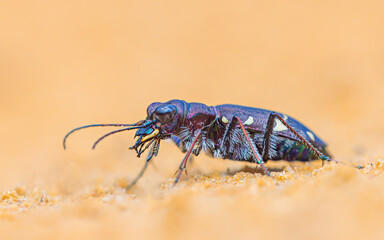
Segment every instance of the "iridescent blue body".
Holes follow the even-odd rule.
[[[135,149],[138,157],[145,151],[150,148],[144,167],[139,174],[127,189],[133,186],[143,174],[149,163],[158,153],[161,139],[172,139],[181,150],[186,153],[184,158],[180,165],[175,183],[178,182],[191,154],[198,156],[202,150],[214,157],[231,160],[252,162],[260,165],[266,175],[270,174],[264,163],[269,160],[308,161],[318,159],[338,162],[331,159],[326,149],[326,144],[312,131],[295,119],[287,115],[263,109],[228,104],[226,105],[210,106],[200,103],[188,103],[182,100],[175,99],[164,103],[157,102],[150,104],[147,110],[147,118],[134,124],[92,124],[73,129],[64,138],[64,149],[67,137],[74,132],[81,129],[92,127],[124,127],[108,133],[98,139],[94,144],[93,148],[106,137],[119,132],[137,129],[135,136],[139,138],[131,149]]]
[[[203,128],[201,136],[201,140],[193,151],[193,154],[198,155],[202,149],[212,156],[226,159],[242,161],[256,162],[240,129],[236,128],[231,136],[231,140],[222,145],[223,137],[227,126],[230,120],[235,116],[239,117],[260,153],[264,152],[263,142],[267,127],[268,119],[272,111],[262,109],[229,104],[214,106],[209,106],[199,103],[190,103],[180,100],[172,100],[164,104],[171,104],[178,107],[181,121],[177,121],[177,126],[173,125],[165,129],[172,135],[172,139],[185,153],[191,142],[196,130]],[[270,139],[268,156],[264,156],[264,162],[270,160],[307,161],[319,159],[314,152],[309,149],[291,132],[280,122],[276,119],[273,127],[274,129]],[[316,134],[301,123],[288,115],[277,113],[295,130],[325,155],[329,156],[326,150],[326,145]],[[155,109],[164,103],[152,103],[148,109],[148,119],[153,118],[153,113]]]

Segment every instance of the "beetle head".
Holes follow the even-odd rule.
[[[172,134],[178,130],[178,126],[180,125],[183,118],[184,110],[184,106],[183,101],[179,100],[172,100],[166,103],[162,103],[156,102],[151,104],[147,109],[147,118],[144,123],[145,127],[139,128],[134,136],[139,138],[131,149],[136,149],[140,155],[142,149],[146,149],[144,145],[145,143],[150,142],[155,139],[163,139],[168,137]]]
[[[147,120],[151,120],[156,121],[158,126],[164,134],[168,134],[168,135],[177,133],[180,129],[180,127],[183,123],[186,117],[187,109],[187,103],[181,100],[171,100],[165,103],[155,102],[148,106],[147,111]]]
[[[63,143],[65,149],[66,138],[73,133],[81,129],[92,127],[108,127],[112,126],[117,127],[126,127],[121,129],[110,132],[102,136],[94,143],[93,148],[95,148],[98,143],[106,137],[116,133],[130,130],[137,129],[135,136],[138,138],[135,144],[129,149],[135,149],[139,157],[155,140],[164,139],[170,137],[170,135],[179,130],[179,127],[185,117],[185,115],[187,104],[181,100],[172,100],[165,103],[152,103],[147,110],[147,118],[136,123],[132,124],[98,124],[88,125],[73,129],[65,137]]]

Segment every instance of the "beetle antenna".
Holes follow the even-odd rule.
[[[67,133],[65,137],[64,136],[63,145],[64,149],[66,149],[66,141],[69,136],[70,135],[76,131],[87,128],[94,127],[111,127],[109,126],[116,127],[128,127],[135,126],[139,127],[142,126],[143,122],[137,122],[139,123],[131,124],[95,124],[82,126],[74,129]]]
[[[96,149],[95,148],[100,141],[109,136],[113,134],[121,132],[130,130],[135,129],[142,128],[139,126],[137,127],[135,127],[125,128],[113,131],[106,134],[99,138],[94,144],[92,148],[92,149]]]

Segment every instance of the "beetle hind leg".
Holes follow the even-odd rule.
[[[275,112],[272,112],[269,116],[267,124],[267,127],[264,139],[264,151],[263,156],[263,157],[267,157],[264,154],[268,154],[268,149],[269,140],[272,134],[276,118],[291,132],[300,140],[300,142],[313,152],[317,157],[323,161],[332,161],[332,159],[321,152],[320,150],[307,140],[295,130],[286,122],[284,118],[279,115]]]
[[[270,122],[274,123],[275,118],[277,118],[282,124],[286,126],[288,130],[294,134],[300,141],[303,144],[315,154],[322,161],[323,165],[325,161],[331,162],[331,161],[336,163],[345,165],[360,169],[364,168],[363,166],[359,165],[354,165],[350,163],[342,162],[341,162],[330,157],[321,152],[321,151],[310,142],[308,141],[301,135],[296,131],[286,122],[284,118],[279,115],[275,112],[272,112],[269,117],[267,127]],[[271,131],[270,127],[271,128],[269,125],[269,130],[266,131],[272,133],[273,129],[273,127]]]

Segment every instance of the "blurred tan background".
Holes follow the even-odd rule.
[[[87,129],[68,138],[68,150],[63,151],[61,141],[66,132],[77,126],[94,123],[131,123],[145,118],[146,108],[151,102],[168,100],[176,98],[213,105],[231,103],[270,109],[286,113],[300,120],[312,129],[328,143],[334,156],[343,161],[372,161],[383,156],[384,136],[384,66],[384,1],[154,1],[1,1],[0,9],[0,192],[19,186],[36,187],[60,193],[75,194],[91,184],[112,183],[121,178],[131,179],[144,161],[127,148],[134,143],[133,133],[122,133],[109,138],[94,151],[90,150],[93,140],[110,129]],[[172,176],[183,156],[173,144],[163,143],[154,166],[139,184],[142,194],[150,194],[150,189],[158,189],[161,182]],[[228,161],[222,161],[200,156],[191,168],[204,173],[234,165]]]

